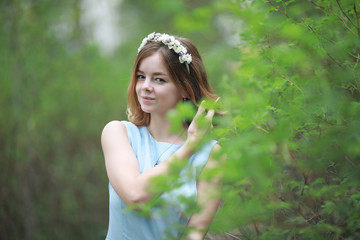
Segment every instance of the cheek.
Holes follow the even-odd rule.
[[[175,87],[171,90],[167,92],[169,93],[169,92],[172,94],[169,94],[171,98],[173,101],[178,102],[181,100],[182,100],[182,95],[178,88]]]
[[[136,94],[139,95],[141,87],[141,84],[137,83],[135,89]]]

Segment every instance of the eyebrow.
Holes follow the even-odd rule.
[[[156,76],[167,76],[169,75],[163,72],[154,72],[153,75]],[[139,69],[138,68],[137,73],[143,73],[141,74],[145,73]]]

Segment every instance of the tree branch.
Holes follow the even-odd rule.
[[[347,29],[353,34],[356,36],[358,36],[349,28],[344,19],[335,13],[330,9],[320,5],[316,3],[312,0],[310,0],[311,3],[320,8],[325,9],[327,10],[335,16],[342,21],[346,29]]]
[[[273,6],[277,11],[284,15],[288,18],[290,19],[290,18],[287,14],[282,11],[277,7],[275,5],[272,1],[268,0],[266,1]]]
[[[355,28],[356,26],[355,25],[345,12],[343,10],[340,4],[339,0],[336,0],[337,3],[340,9],[343,14],[349,21]]]
[[[336,59],[335,59],[327,52],[326,52],[328,57],[340,67],[340,68],[345,69],[341,64],[342,63],[337,62]]]
[[[290,15],[288,15],[276,6],[271,0],[267,0],[267,2],[271,5],[279,12],[283,15],[285,16],[289,19],[291,19],[289,16]],[[291,20],[293,21],[291,22],[296,23],[293,19]]]
[[[359,16],[357,11],[355,1],[354,4],[354,10],[356,17],[357,25],[358,35],[360,38],[360,29],[359,20]]]
[[[283,78],[288,81],[291,85],[295,87],[304,95],[304,93],[301,88],[300,88],[295,84],[291,81],[285,76],[283,74],[279,73],[281,76]]]

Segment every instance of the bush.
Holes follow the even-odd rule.
[[[232,58],[233,73],[224,77],[220,86],[223,97],[223,103],[229,114],[221,120],[222,132],[228,132],[222,145],[228,158],[223,170],[225,174],[223,193],[224,203],[213,225],[213,231],[235,231],[244,239],[356,239],[360,237],[359,198],[360,122],[359,53],[360,47],[359,4],[353,1],[279,1],[225,1],[214,5],[220,13],[231,13],[233,18],[241,22],[240,41],[234,50],[238,52],[237,59]]]

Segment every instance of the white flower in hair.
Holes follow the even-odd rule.
[[[151,33],[147,36],[147,40],[148,38],[149,40],[153,38],[154,38],[155,34],[155,32]]]
[[[180,56],[179,57],[179,61],[182,63],[187,62],[185,63],[190,64],[192,62],[192,58],[191,55],[187,54],[184,55]]]
[[[179,59],[180,63],[185,63],[188,65],[186,65],[189,72],[189,68],[188,64],[192,63],[192,58],[191,54],[187,53],[187,49],[182,45],[181,44],[179,40],[175,39],[175,37],[167,34],[162,34],[153,32],[149,34],[146,38],[144,38],[141,44],[138,49],[138,54],[148,42],[160,42],[167,46],[171,51],[171,49],[173,50],[179,55]]]

